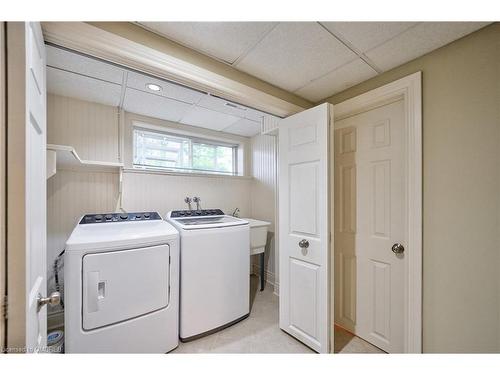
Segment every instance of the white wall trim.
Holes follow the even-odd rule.
[[[6,121],[6,86],[5,65],[6,61],[5,50],[5,22],[0,22],[0,351],[3,352],[6,344],[6,322],[5,318],[6,314],[4,303],[2,303],[6,297],[6,209],[6,153]]]
[[[266,287],[271,286],[273,287],[273,293],[277,296],[279,296],[279,283],[276,279],[276,274],[270,271],[269,271],[267,267],[266,266],[264,270],[265,274],[265,285]],[[251,274],[260,277],[260,266],[257,264],[251,264]]]
[[[408,235],[407,254],[408,258],[405,285],[407,292],[405,311],[405,353],[422,353],[422,214],[422,92],[421,88],[422,76],[421,72],[417,72],[408,76],[335,105],[334,114],[336,121],[389,103],[400,98],[404,99],[405,109],[406,127],[408,187],[407,194],[407,211]]]
[[[119,64],[188,86],[220,96],[232,101],[247,105],[281,117],[287,116],[305,109],[302,107],[229,78],[183,60],[163,52],[132,41],[84,22],[43,22],[43,28],[45,40],[52,43]]]
[[[157,169],[151,168],[123,168],[123,173],[131,173],[164,175],[168,175],[188,177],[203,177],[223,179],[234,179],[251,180],[254,178],[251,176],[227,175],[220,174],[188,172],[180,172],[164,170]]]

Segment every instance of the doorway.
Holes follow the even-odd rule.
[[[335,118],[333,134],[334,150],[330,157],[334,167],[333,200],[333,231],[332,252],[334,273],[332,290],[334,303],[333,320],[337,330],[347,331],[346,336],[358,338],[388,353],[421,352],[421,151],[419,109],[420,95],[415,96],[420,87],[420,73],[410,76],[335,106]]]

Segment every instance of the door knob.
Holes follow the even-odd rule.
[[[392,252],[394,252],[396,254],[400,254],[404,253],[404,249],[405,250],[403,245],[399,243],[395,243],[392,247]]]
[[[306,239],[302,239],[299,243],[299,247],[302,248],[307,248],[309,247],[309,243]]]
[[[41,294],[38,294],[37,299],[37,305],[38,311],[45,305],[49,305],[54,306],[58,305],[60,303],[60,299],[61,297],[59,292],[54,292],[48,297],[43,298]]]

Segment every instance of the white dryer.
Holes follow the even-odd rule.
[[[154,212],[99,214],[85,215],[76,226],[66,244],[64,259],[65,301],[65,348],[67,353],[165,353],[175,348],[178,344],[179,271],[179,240],[177,230]]]
[[[181,341],[189,341],[224,328],[241,320],[249,315],[250,286],[249,281],[250,238],[248,221],[226,215],[219,209],[203,210],[170,211],[167,215],[167,219],[179,230],[181,247],[180,280],[181,295],[180,304],[180,335]]]

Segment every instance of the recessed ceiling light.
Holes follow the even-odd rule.
[[[162,90],[162,87],[156,84],[150,83],[148,83],[145,85],[147,89],[152,90],[150,91],[158,92]]]

